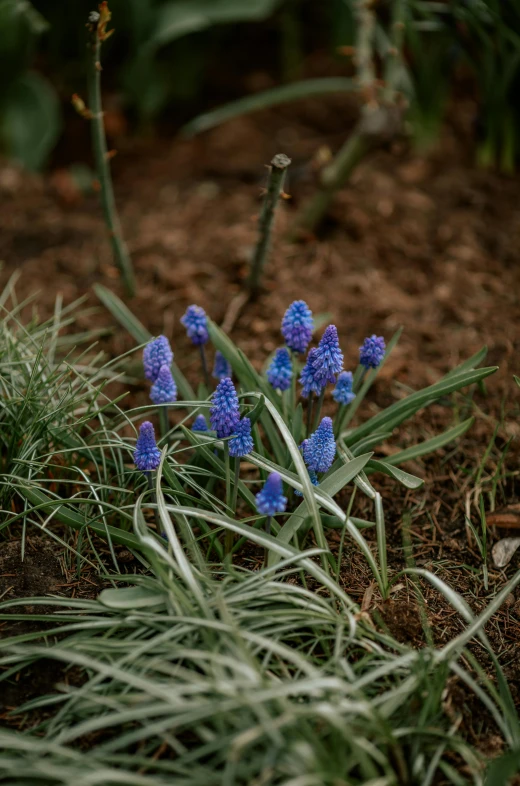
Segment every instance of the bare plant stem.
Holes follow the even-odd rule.
[[[88,96],[92,129],[92,138],[96,167],[100,185],[101,201],[106,225],[109,231],[114,257],[120,272],[128,294],[133,297],[135,291],[135,285],[133,267],[123,237],[114,197],[103,118],[101,95],[101,70],[100,58],[101,42],[98,32],[97,25],[92,25],[88,48]]]
[[[240,458],[236,456],[235,460],[234,483],[233,489],[232,504],[232,509],[235,514],[236,512],[239,480],[240,468]]]
[[[276,154],[271,162],[270,170],[265,198],[259,220],[259,235],[252,261],[250,275],[247,284],[252,297],[256,296],[259,290],[262,276],[269,253],[271,235],[277,203],[282,192],[286,173],[291,161],[285,154]]]
[[[265,523],[265,530],[268,535],[270,534],[271,530],[271,522],[272,518],[271,516],[267,516]],[[266,546],[264,553],[264,565],[267,566],[268,562],[269,549]]]

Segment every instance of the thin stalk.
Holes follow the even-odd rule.
[[[151,492],[151,498],[152,502],[155,506],[154,511],[154,518],[158,534],[161,535],[161,529],[160,520],[157,507],[157,500],[155,490],[155,484],[153,480],[151,471],[145,472],[147,480],[148,487]]]
[[[314,398],[312,393],[310,393],[309,396],[307,411],[306,428],[306,436],[308,437],[310,434],[311,425],[312,421],[312,415],[314,402]]]
[[[343,404],[340,404],[336,413],[334,420],[334,434],[336,438],[338,437],[341,432],[342,424],[345,417],[347,407]]]
[[[265,198],[259,220],[259,235],[252,261],[250,274],[247,285],[252,297],[258,294],[264,269],[269,253],[271,234],[277,205],[284,186],[286,171],[292,161],[284,154],[276,154],[271,162],[267,188]]]
[[[318,427],[323,403],[326,389],[326,387],[323,387],[317,402],[317,407],[315,416],[314,421],[314,431]]]
[[[208,393],[211,389],[211,382],[207,362],[204,346],[205,345],[201,344],[200,349],[201,361],[204,378],[205,383]]]
[[[271,530],[271,524],[272,518],[271,516],[267,516],[265,523],[265,530],[268,535],[270,534]],[[264,551],[264,563],[267,567],[268,561],[269,549],[266,547]]]
[[[135,283],[132,263],[125,244],[115,202],[109,162],[110,157],[108,152],[104,126],[101,93],[101,65],[100,61],[101,43],[108,36],[103,27],[99,22],[90,26],[91,33],[88,48],[88,82],[87,87],[92,133],[92,139],[96,168],[100,186],[100,193],[105,222],[108,229],[115,261],[120,270],[127,293],[132,297],[135,293]]]
[[[224,441],[224,460],[225,468],[226,490],[226,505],[229,510],[231,499],[231,477],[230,466],[229,445],[228,441]],[[234,535],[233,531],[228,529],[225,534],[224,547],[224,552],[225,556],[230,555],[233,547]]]
[[[291,401],[292,413],[294,413],[296,409],[297,396],[296,395],[297,369],[297,362],[298,352],[291,352],[292,369],[291,388]]]
[[[234,481],[232,503],[232,509],[235,515],[236,513],[237,502],[240,468],[240,457],[236,457],[235,460]]]
[[[160,428],[161,436],[165,439],[169,431],[169,427],[168,408],[167,406],[162,406],[158,408],[159,416]]]

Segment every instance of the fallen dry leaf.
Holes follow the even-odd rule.
[[[501,568],[507,566],[520,545],[520,537],[514,537],[512,538],[506,538],[502,539],[495,544],[492,549],[492,554],[495,566]]]

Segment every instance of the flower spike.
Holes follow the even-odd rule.
[[[183,316],[180,321],[186,328],[188,337],[194,345],[203,345],[209,341],[209,335],[207,325],[207,317],[204,309],[196,305],[190,305]]]
[[[283,494],[283,489],[281,476],[275,472],[269,475],[261,491],[256,496],[256,505],[258,513],[264,515],[271,516],[279,512],[284,512],[287,504],[287,499]]]
[[[215,356],[214,365],[212,373],[213,377],[220,380],[226,377],[232,377],[232,369],[230,364],[220,351],[217,350]]]
[[[311,310],[303,300],[298,300],[293,302],[286,311],[283,318],[281,331],[288,348],[292,351],[302,353],[306,351],[307,347],[311,340],[314,324]]]
[[[317,429],[308,439],[304,441],[302,448],[303,456],[307,467],[315,472],[323,473],[328,471],[332,465],[336,454],[336,445],[334,437],[332,420],[328,417],[324,417]]]
[[[332,396],[336,402],[342,405],[349,405],[356,397],[356,395],[353,391],[353,374],[349,371],[344,371],[339,374],[335,388],[332,393]]]
[[[272,387],[283,392],[290,387],[293,374],[291,358],[287,349],[283,348],[277,350],[266,372],[268,380]]]
[[[376,368],[380,365],[384,357],[386,349],[385,341],[383,337],[379,337],[374,334],[370,337],[365,338],[363,344],[359,349],[360,363],[365,369]]]
[[[210,411],[210,420],[212,429],[215,430],[218,438],[225,438],[230,436],[233,432],[240,419],[239,404],[235,388],[231,379],[226,376],[218,385],[212,397],[213,405]]]
[[[241,457],[245,456],[253,450],[254,446],[253,440],[251,436],[251,420],[247,417],[245,417],[240,420],[236,426],[231,439],[229,441],[229,453],[231,457]]]
[[[143,350],[143,361],[145,377],[155,383],[162,366],[166,366],[170,368],[173,358],[173,353],[168,340],[163,334],[148,343]]]
[[[205,416],[203,414],[199,414],[196,418],[191,428],[191,431],[196,432],[206,432],[209,430]]]
[[[339,344],[337,329],[334,325],[328,325],[318,346],[313,365],[317,378],[322,381],[323,385],[329,382],[334,383],[336,380],[336,375],[341,372],[343,365],[343,356]]]
[[[154,428],[151,422],[146,421],[141,424],[134,453],[134,461],[137,468],[143,472],[149,472],[155,469],[159,466],[161,458],[161,453],[156,444]]]
[[[177,388],[170,369],[168,365],[163,365],[160,369],[159,373],[155,382],[152,386],[150,392],[150,397],[153,403],[158,404],[174,403],[177,399]]]

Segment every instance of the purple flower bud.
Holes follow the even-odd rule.
[[[152,386],[150,392],[150,399],[156,404],[174,403],[177,399],[177,388],[169,367],[169,366],[163,364],[160,369],[159,373],[155,382]]]
[[[311,310],[303,300],[293,301],[283,316],[281,331],[288,348],[295,352],[302,353],[306,351],[307,347],[311,340],[314,324]]]
[[[334,437],[332,420],[328,417],[324,417],[317,429],[308,439],[304,441],[302,448],[303,456],[309,470],[322,473],[327,472],[331,467],[335,457],[336,451],[336,445]]]
[[[380,365],[385,355],[386,345],[383,337],[379,337],[374,334],[370,337],[365,338],[363,345],[359,348],[360,364],[367,369],[376,368]]]
[[[292,363],[288,350],[285,348],[277,350],[267,370],[267,378],[270,384],[276,389],[283,391],[287,390],[291,386],[291,382],[293,374]]]
[[[306,364],[301,372],[299,380],[303,387],[302,396],[306,398],[313,393],[318,397],[326,383],[318,375],[314,367],[314,363],[318,349],[314,348],[309,351]]]
[[[287,504],[287,499],[283,494],[283,489],[281,476],[276,472],[269,475],[261,491],[256,496],[256,501],[257,511],[263,515],[271,516],[279,512],[284,512]]]
[[[225,438],[231,435],[240,419],[239,404],[235,388],[230,378],[224,378],[218,385],[212,397],[213,406],[210,411],[210,420],[212,429],[216,432],[218,438]]]
[[[146,421],[141,424],[134,453],[134,461],[137,468],[143,472],[148,472],[155,469],[160,465],[161,453],[156,444],[154,429],[151,422]]]
[[[153,382],[157,379],[160,370],[162,366],[170,367],[173,360],[173,354],[168,340],[165,336],[161,335],[147,344],[143,351],[143,361],[145,377]]]
[[[313,361],[313,366],[318,379],[324,384],[329,382],[334,383],[336,380],[336,375],[343,369],[343,356],[339,344],[337,329],[334,325],[328,325],[318,346],[316,354]]]
[[[251,420],[247,417],[245,417],[240,420],[236,426],[231,439],[229,441],[229,454],[233,457],[241,457],[246,455],[252,451],[254,447],[253,440],[251,436]]]
[[[192,432],[206,432],[209,430],[205,416],[203,414],[199,414],[196,418],[191,428]]]
[[[353,401],[357,395],[353,393],[353,374],[349,371],[345,371],[340,373],[337,380],[336,386],[332,393],[332,397],[341,405],[347,405]]]
[[[186,328],[188,336],[194,345],[202,345],[208,342],[209,336],[207,325],[207,317],[204,309],[196,305],[190,305],[187,309],[180,321]]]
[[[215,356],[213,371],[212,373],[213,377],[220,380],[226,377],[232,378],[232,368],[230,364],[220,351],[217,350]]]

